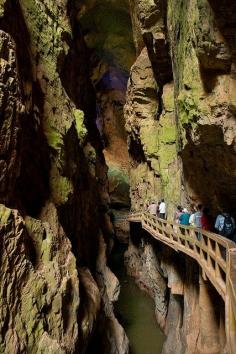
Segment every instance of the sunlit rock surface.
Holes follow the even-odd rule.
[[[131,188],[131,202],[133,209],[145,208],[152,199],[157,201],[164,196],[168,199],[168,212],[173,212],[175,205],[180,198],[180,170],[177,158],[177,130],[175,124],[174,101],[174,93],[172,81],[164,85],[162,94],[161,115],[159,114],[160,106],[158,100],[158,96],[160,89],[155,78],[151,62],[149,58],[147,49],[145,47],[138,57],[134,65],[132,66],[127,93],[127,99],[125,107],[126,127],[128,134],[128,144],[131,162],[130,180]]]
[[[214,2],[205,0],[190,2],[186,1],[180,2],[170,0],[167,4],[163,1],[131,1],[133,29],[137,53],[137,59],[131,70],[126,107],[126,120],[130,157],[134,167],[130,172],[136,170],[135,180],[131,180],[131,203],[134,208],[145,203],[145,199],[165,197],[168,203],[168,214],[172,215],[174,206],[180,202],[192,205],[199,202],[209,205],[214,212],[219,208],[224,208],[234,204],[235,198],[235,78],[235,4],[231,1],[225,1],[218,7]],[[143,128],[146,123],[148,127],[146,133]],[[155,184],[150,176],[155,174]],[[149,60],[149,73],[147,64]],[[151,135],[149,129],[153,129]],[[162,132],[157,131],[163,128]]]

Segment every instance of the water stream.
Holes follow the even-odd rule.
[[[124,251],[126,246],[122,245],[117,245],[114,249],[110,266],[112,270],[116,275],[120,281],[121,289],[119,299],[115,306],[115,312],[117,317],[125,330],[130,342],[130,354],[161,354],[163,343],[165,338],[156,322],[154,310],[154,304],[152,299],[137,287],[132,277],[129,277],[126,273],[123,257]]]

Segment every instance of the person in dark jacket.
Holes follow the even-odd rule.
[[[216,231],[218,234],[230,239],[232,238],[235,230],[235,221],[233,217],[227,212],[223,212],[219,214],[216,219],[215,226]]]

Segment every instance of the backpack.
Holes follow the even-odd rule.
[[[233,224],[232,217],[228,215],[224,217],[224,222],[222,232],[221,230],[222,236],[228,237],[231,236],[234,230],[234,226]]]

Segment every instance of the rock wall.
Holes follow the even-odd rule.
[[[170,1],[168,8],[168,30],[171,46],[172,60],[175,79],[176,112],[178,119],[178,124],[180,147],[180,155],[183,162],[183,170],[186,190],[190,200],[199,200],[211,206],[213,210],[220,208],[227,208],[235,203],[235,169],[236,165],[235,154],[235,40],[235,12],[236,6],[233,1],[225,1],[219,6],[220,10],[216,10],[216,4],[211,1],[195,1],[191,4],[184,1],[181,5],[174,1]],[[233,14],[227,14],[230,8]],[[229,27],[225,27],[229,20]],[[180,15],[181,21],[177,20]]]
[[[73,2],[61,0],[55,4],[50,1],[7,0],[0,3],[0,80],[1,84],[0,147],[0,164],[1,168],[0,187],[0,227],[2,256],[0,262],[1,290],[0,353],[85,353],[93,339],[98,337],[102,353],[124,353],[128,351],[128,342],[124,332],[114,316],[112,303],[116,298],[119,291],[117,280],[105,264],[113,230],[107,211],[108,196],[107,168],[102,151],[103,147],[96,123],[96,95],[89,76],[89,53],[82,36],[78,19],[79,5],[77,1]],[[108,244],[108,251],[105,246],[104,239]]]
[[[148,50],[144,47],[131,70],[131,74],[127,94],[127,99],[125,110],[127,120],[126,125],[128,133],[128,144],[130,156],[131,168],[130,174],[131,198],[132,208],[138,210],[144,207],[152,199],[159,199],[164,195],[168,200],[168,204],[169,212],[173,211],[175,205],[180,198],[180,170],[177,157],[176,130],[175,121],[173,91],[173,83],[171,82],[165,84],[163,88],[162,101],[163,111],[159,116],[160,103],[158,100],[159,89],[148,54]]]
[[[125,112],[129,151],[132,166],[131,175],[131,202],[134,209],[138,209],[144,205],[146,201],[163,197],[167,200],[169,217],[178,203],[192,205],[200,202],[209,206],[214,213],[219,209],[234,205],[235,197],[235,170],[236,166],[235,155],[235,5],[233,1],[225,1],[218,6],[215,2],[205,0],[197,1],[138,1],[130,1],[133,17],[134,40],[136,44],[137,59],[131,70]]]
[[[128,144],[131,166],[131,200],[132,208],[137,210],[144,207],[152,199],[158,200],[164,196],[168,201],[168,212],[172,213],[180,198],[180,168],[177,156],[177,134],[174,97],[174,86],[166,33],[165,18],[166,10],[162,2],[155,3],[140,1],[130,1],[133,15],[133,24],[134,38],[142,36],[142,40],[138,41],[136,50],[138,54],[137,60],[132,67],[128,86],[126,103],[125,107],[126,127],[128,134]]]

